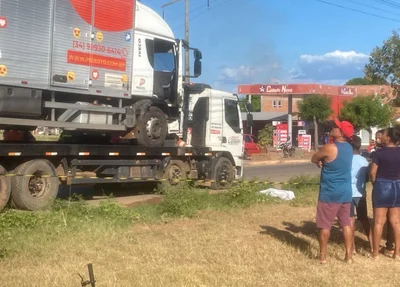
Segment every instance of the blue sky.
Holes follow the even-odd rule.
[[[363,75],[362,68],[368,60],[368,56],[374,47],[379,46],[390,36],[392,31],[400,27],[400,0],[324,0],[324,1],[348,8],[344,9],[314,0],[209,0],[211,6],[207,9],[207,0],[190,0],[190,45],[203,51],[203,74],[197,81],[210,84],[215,88],[236,92],[238,84],[265,83],[317,83],[342,84],[350,78]],[[182,1],[165,8],[165,19],[173,30],[177,38],[184,38],[184,6]],[[148,5],[161,14],[161,5],[172,0],[141,0],[143,4]],[[397,20],[393,21],[359,13],[351,9]]]

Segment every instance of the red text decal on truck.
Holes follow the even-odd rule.
[[[70,50],[68,50],[67,61],[68,63],[87,66],[91,66],[96,67],[109,69],[113,70],[124,71],[126,70],[126,60],[124,59],[105,56]]]

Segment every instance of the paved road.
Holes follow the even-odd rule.
[[[249,180],[259,180],[282,181],[286,181],[294,176],[307,175],[317,175],[320,173],[320,169],[315,165],[311,163],[302,163],[300,164],[280,164],[265,166],[248,166],[244,168],[244,179]]]
[[[310,163],[303,163],[299,164],[281,164],[262,166],[248,166],[244,168],[244,179],[249,180],[288,181],[292,176],[309,175],[317,175],[320,171],[316,166]],[[159,196],[154,194],[153,191],[155,186],[150,184],[144,185],[135,185],[130,188],[126,189],[113,188],[105,190],[106,193],[112,193],[117,199],[117,201],[124,205],[128,205],[128,206],[145,202],[156,202],[160,200]],[[69,187],[64,187],[60,189],[59,195],[62,199],[68,197],[71,193],[83,195],[84,198],[87,199],[89,204],[98,204],[100,201],[105,199],[102,191],[94,191],[94,189],[89,187],[81,187],[75,186],[70,189]]]

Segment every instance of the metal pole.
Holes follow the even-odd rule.
[[[185,40],[189,46],[189,0],[185,0]],[[185,63],[185,68],[183,80],[185,81],[189,80],[188,76],[190,76],[190,62],[189,49],[185,48],[185,55],[184,59]],[[162,5],[160,6],[163,10],[163,19],[165,15],[164,12],[164,8],[168,6],[178,2],[182,0],[173,0],[169,2]]]
[[[288,97],[288,136],[290,136],[292,144],[292,145],[294,144],[293,135],[292,129],[293,125],[292,115],[293,97],[294,96],[290,95]]]
[[[189,43],[189,0],[185,0],[185,39],[187,43],[188,45]],[[189,61],[190,61],[189,53],[189,49],[187,47],[185,50],[185,75],[184,80],[185,82],[189,80],[187,77],[190,75],[190,65]]]
[[[252,101],[252,95],[249,95],[249,102],[251,105]],[[250,129],[250,133],[252,136],[253,132],[252,134],[253,130],[251,125]]]

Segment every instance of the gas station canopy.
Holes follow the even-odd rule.
[[[337,86],[318,84],[246,84],[238,86],[238,94],[255,95],[296,95],[300,95],[323,94],[335,96],[356,96],[358,89],[353,86]]]

